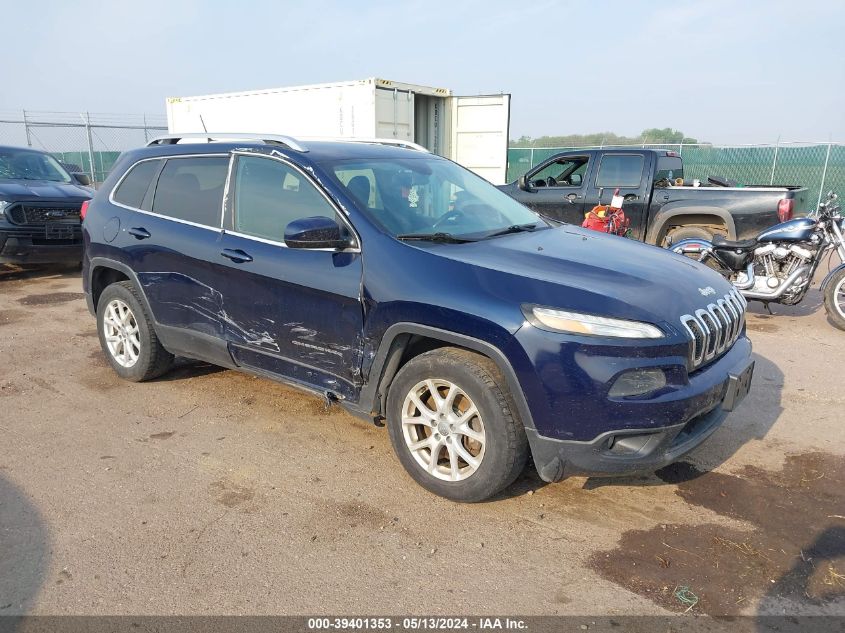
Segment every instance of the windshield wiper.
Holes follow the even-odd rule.
[[[522,232],[533,232],[537,227],[537,223],[529,223],[527,224],[513,225],[503,229],[487,234],[484,239],[510,234]]]
[[[436,232],[434,233],[406,234],[401,234],[396,236],[396,239],[404,241],[429,241],[447,243],[466,243],[476,241],[471,239],[457,237],[445,232]]]

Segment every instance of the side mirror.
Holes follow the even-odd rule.
[[[82,186],[91,186],[92,182],[91,178],[87,174],[83,173],[72,173],[71,176],[74,181],[78,184]]]
[[[534,188],[529,184],[529,181],[526,175],[521,175],[518,180],[518,187],[522,190],[528,192],[533,192]]]
[[[334,219],[322,216],[316,216],[292,221],[286,227],[284,233],[284,240],[286,245],[291,248],[318,249],[340,249],[349,245],[349,239],[342,237],[340,225]]]
[[[569,178],[570,184],[573,186],[580,186],[582,183],[582,175],[580,174],[572,174]]]

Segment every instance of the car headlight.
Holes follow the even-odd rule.
[[[664,338],[664,334],[660,329],[653,325],[646,323],[605,317],[535,306],[524,307],[524,312],[529,321],[537,327],[551,331],[583,335],[621,338],[650,339]]]
[[[11,203],[7,201],[1,200],[0,201],[0,219],[4,219],[5,217],[5,210]]]

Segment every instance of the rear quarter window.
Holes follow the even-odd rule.
[[[153,179],[161,164],[161,160],[148,160],[134,164],[113,193],[113,201],[134,208],[141,209],[143,201]]]
[[[152,211],[158,214],[214,228],[220,228],[223,192],[228,171],[228,156],[212,156],[207,157],[173,158],[168,159],[159,177],[154,196]]]
[[[639,187],[642,178],[644,159],[643,155],[629,154],[607,154],[602,157],[596,180],[596,187]]]

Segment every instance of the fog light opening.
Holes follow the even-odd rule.
[[[636,369],[623,372],[615,381],[609,391],[609,397],[614,398],[623,398],[647,395],[665,387],[667,385],[666,376],[662,369],[656,368],[651,368],[647,369]]]

